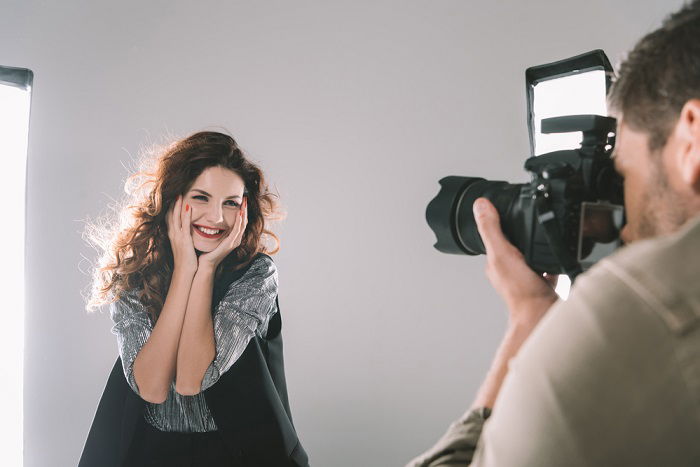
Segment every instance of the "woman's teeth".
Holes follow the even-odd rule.
[[[215,235],[223,231],[221,230],[211,229],[205,228],[198,226],[196,226],[196,228],[205,233],[209,235]]]

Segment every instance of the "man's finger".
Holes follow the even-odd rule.
[[[503,233],[500,223],[499,213],[489,200],[485,198],[479,198],[474,202],[473,209],[474,215],[478,230],[488,254],[497,253],[512,246]]]

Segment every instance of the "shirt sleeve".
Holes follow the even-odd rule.
[[[491,417],[485,426],[472,462],[472,466],[550,466],[585,467],[597,465],[690,465],[677,459],[691,446],[697,445],[697,429],[688,424],[690,406],[670,331],[653,309],[617,275],[612,273],[605,260],[577,279],[567,302],[557,302],[545,316],[512,361]],[[695,442],[688,441],[694,432]]]
[[[491,413],[490,408],[476,408],[469,411],[460,419],[452,423],[445,434],[427,451],[409,462],[406,467],[466,466],[471,463],[484,423]]]
[[[111,332],[117,336],[118,348],[122,363],[124,374],[129,385],[135,393],[139,395],[139,390],[134,377],[133,366],[136,356],[150,336],[153,327],[150,316],[143,305],[138,299],[134,291],[125,291],[117,301],[110,304],[110,316],[114,323]]]
[[[275,301],[277,296],[278,278],[276,267],[270,258],[266,256],[259,256],[253,263],[242,277],[232,283],[224,297],[218,305],[213,318],[213,323],[216,345],[216,353],[215,358],[205,372],[201,386],[202,391],[210,387],[217,382],[221,375],[228,371],[243,353],[251,339],[257,334],[261,336],[265,334],[270,318],[276,311]]]

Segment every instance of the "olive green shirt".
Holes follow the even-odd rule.
[[[511,362],[492,415],[482,409],[471,411],[451,425],[445,435],[427,452],[410,462],[408,466],[480,466],[484,467],[531,466],[700,466],[700,221],[700,216],[690,221],[678,232],[669,236],[639,242],[621,249],[578,278],[567,301],[556,302]]]

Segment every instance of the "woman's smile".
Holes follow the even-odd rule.
[[[217,239],[221,237],[225,231],[225,229],[216,229],[207,227],[195,224],[192,224],[196,232],[203,237],[207,239]]]

